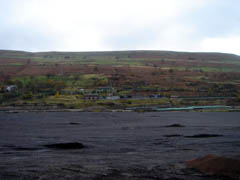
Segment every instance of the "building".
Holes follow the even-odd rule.
[[[94,100],[92,101],[96,100],[99,100],[100,99],[99,95],[95,94],[88,94],[83,96],[83,100]]]
[[[15,85],[10,85],[6,87],[6,91],[9,92],[16,92],[17,90],[17,86]]]
[[[109,87],[98,87],[96,90],[97,93],[112,93],[114,89],[115,88]]]
[[[116,100],[120,99],[120,96],[107,96],[106,99],[109,100]]]

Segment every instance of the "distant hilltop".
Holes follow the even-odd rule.
[[[57,59],[57,58],[61,59],[65,58],[66,59],[74,59],[79,57],[83,58],[96,57],[112,57],[117,59],[124,58],[130,58],[136,59],[136,58],[159,59],[171,59],[175,60],[180,59],[187,60],[214,61],[236,61],[240,60],[240,56],[232,54],[223,53],[209,52],[186,52],[164,51],[148,51],[144,50],[130,51],[103,51],[81,52],[63,52],[59,51],[39,52],[30,52],[22,51],[4,50],[0,50],[0,58],[50,58]]]

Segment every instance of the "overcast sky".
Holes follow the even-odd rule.
[[[35,51],[91,51],[114,50],[165,50],[188,51],[208,51],[234,53],[240,55],[240,0],[0,0],[0,49]]]

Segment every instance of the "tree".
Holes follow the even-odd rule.
[[[58,97],[59,97],[59,91],[56,91],[56,92],[55,96]]]
[[[173,89],[174,79],[174,70],[173,69],[169,69],[170,77],[170,85],[171,91]]]
[[[23,89],[24,87],[23,82],[18,80],[15,81],[15,85],[16,85],[18,89]]]
[[[99,70],[97,66],[94,67],[94,72],[98,72]]]

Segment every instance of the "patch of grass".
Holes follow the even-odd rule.
[[[2,66],[23,66],[25,64],[20,62],[18,63],[12,63],[4,64],[0,64]]]
[[[83,75],[77,74],[71,74],[73,75],[51,76],[53,75],[45,76],[30,76],[16,77],[11,80],[14,82],[20,81],[25,88],[31,83],[35,83],[54,82],[64,82],[65,86],[66,85],[65,89],[68,90],[73,90],[79,88],[86,88],[100,86],[104,86],[108,84],[108,80],[106,76],[98,74],[87,74]]]
[[[129,107],[143,106],[158,105],[168,104],[169,102],[168,98],[162,98],[160,99],[138,99],[140,100],[136,99],[120,100],[117,101],[117,102],[126,106]]]
[[[210,72],[240,72],[240,68],[238,67],[206,67],[203,66],[199,67],[188,67],[187,69],[190,71],[195,71]],[[186,67],[180,66],[172,68],[175,69],[179,71],[185,71],[186,69]]]

